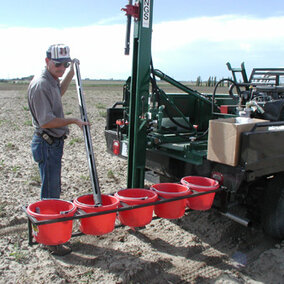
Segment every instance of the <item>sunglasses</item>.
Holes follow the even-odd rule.
[[[67,62],[62,63],[53,61],[53,62],[56,68],[57,66],[57,68],[63,65],[66,69],[67,68],[71,65],[69,64],[71,63]]]

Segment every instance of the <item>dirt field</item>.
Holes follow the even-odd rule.
[[[21,207],[39,200],[40,192],[40,180],[37,167],[31,156],[30,144],[33,131],[30,114],[27,106],[26,93],[27,85],[19,84],[6,84],[0,83],[0,116],[1,137],[0,142],[0,271],[0,283],[179,283],[284,283],[284,242],[274,241],[264,236],[260,230],[246,228],[227,219],[213,210],[204,212],[190,211],[182,218],[178,220],[155,219],[143,229],[135,231],[127,227],[116,228],[113,232],[99,237],[85,235],[71,238],[68,244],[74,252],[64,257],[54,256],[37,244],[32,246],[28,246],[28,235],[27,218]],[[110,85],[101,82],[95,85],[89,84],[85,91],[88,115],[92,125],[91,129],[99,179],[102,193],[113,193],[126,186],[126,172],[127,162],[107,154],[104,137],[104,132],[106,107],[110,107],[116,101],[121,99],[122,86],[114,83]],[[70,126],[70,134],[65,144],[62,178],[62,199],[71,200],[84,194],[92,192],[89,176],[83,134],[77,126]],[[76,90],[74,84],[63,98],[66,117],[79,116],[79,111]],[[74,228],[78,227],[78,222],[74,221]]]

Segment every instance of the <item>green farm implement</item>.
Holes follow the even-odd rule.
[[[217,83],[211,94],[200,93],[189,86],[181,83],[154,68],[151,50],[153,10],[153,1],[139,0],[133,6],[131,0],[125,9],[128,20],[128,33],[130,29],[130,19],[134,18],[134,25],[132,49],[132,73],[123,88],[123,99],[107,110],[107,120],[105,134],[108,151],[112,153],[128,159],[128,171],[127,184],[128,188],[144,188],[145,176],[150,173],[158,181],[179,181],[186,176],[196,176],[209,177],[219,181],[225,189],[216,194],[214,206],[223,214],[243,224],[260,224],[266,233],[277,238],[284,238],[284,148],[282,144],[284,140],[284,88],[281,84],[284,73],[284,68],[254,68],[249,77],[243,62],[240,68],[234,68],[227,62],[228,71],[232,79],[223,79]],[[174,93],[167,93],[160,87],[162,80],[175,87],[178,91]],[[228,88],[227,93],[219,93],[217,89],[225,84]],[[129,53],[129,35],[127,36],[125,53]]]

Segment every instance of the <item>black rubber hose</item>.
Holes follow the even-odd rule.
[[[217,89],[221,83],[227,81],[227,82],[231,82],[234,86],[236,86],[238,94],[242,93],[241,92],[239,87],[236,82],[228,78],[224,78],[217,82],[217,83],[214,89],[212,96],[212,113],[214,113],[214,104],[215,96]],[[234,99],[235,99],[235,96],[229,92],[230,96]]]

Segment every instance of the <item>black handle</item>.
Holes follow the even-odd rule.
[[[284,125],[284,121],[278,121],[276,122],[264,122],[256,123],[253,127],[251,131],[251,132],[255,131],[256,128],[263,127],[275,126],[279,126]]]

